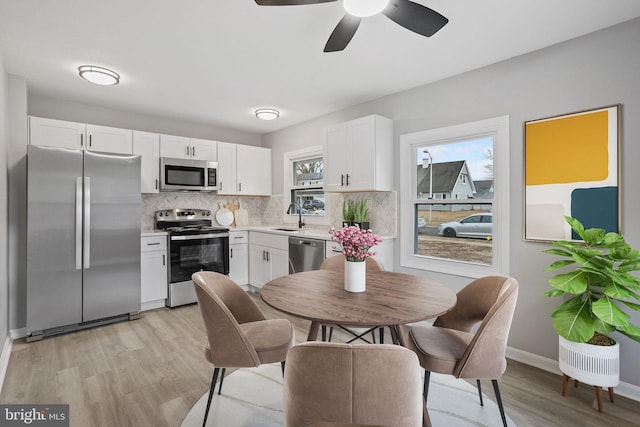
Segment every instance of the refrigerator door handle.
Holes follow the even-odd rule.
[[[82,241],[83,237],[82,232],[82,207],[83,207],[82,203],[83,177],[77,177],[76,180],[75,205],[75,250],[76,266],[76,270],[82,269]]]
[[[90,266],[90,215],[91,198],[90,181],[90,177],[84,177],[84,199],[83,203],[84,213],[84,218],[83,241],[84,245],[83,258],[84,269],[88,269]]]

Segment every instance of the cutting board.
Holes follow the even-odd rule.
[[[238,208],[239,207],[239,203],[232,200],[228,200],[226,205],[225,203],[224,208],[228,209],[234,215],[232,223],[230,224],[233,228],[234,227],[236,226],[235,217],[235,212]]]
[[[234,213],[235,215],[235,220],[236,226],[241,227],[248,226],[249,224],[248,215],[248,211],[240,206],[240,202],[238,200],[237,204],[237,208]]]
[[[230,210],[225,207],[221,206],[219,210],[216,212],[215,218],[216,216],[216,221],[222,226],[229,226],[233,223],[234,219],[234,214]]]

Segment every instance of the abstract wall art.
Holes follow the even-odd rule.
[[[524,156],[525,193],[524,198],[524,239],[533,241],[578,240],[564,220],[564,216],[571,216],[580,220],[586,228],[596,227],[619,233],[620,216],[619,165],[620,104],[606,107],[524,122],[525,151]]]

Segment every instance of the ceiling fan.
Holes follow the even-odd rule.
[[[343,50],[352,39],[363,17],[371,16],[382,13],[396,23],[407,29],[424,36],[430,37],[448,23],[448,19],[434,10],[408,0],[342,0],[346,13],[336,26],[329,38],[323,52],[333,52]],[[281,6],[302,5],[333,2],[338,0],[255,0],[259,6]]]

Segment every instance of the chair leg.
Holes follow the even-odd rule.
[[[332,325],[329,330],[329,336],[328,341],[330,342],[332,341],[333,329],[334,329]]]
[[[221,375],[220,384],[218,389],[218,393],[220,396],[224,378],[225,378],[226,368],[221,368]]]
[[[372,340],[373,344],[376,344],[375,329],[372,329],[371,332]]]
[[[483,406],[483,399],[482,392],[481,383],[479,379],[476,380],[477,384],[477,387],[480,401],[480,405]]]
[[[427,402],[428,395],[430,376],[430,371],[425,370],[424,382],[423,391],[423,396],[425,404],[426,406]]]
[[[285,361],[281,361],[281,366],[283,378],[284,378],[285,368]]]
[[[503,424],[504,427],[507,427],[506,415],[505,414],[503,405],[499,389],[498,383],[496,379],[495,378],[492,382],[493,386],[500,412]]]
[[[384,342],[384,327],[380,327],[379,330],[379,340],[380,344],[383,344]]]
[[[212,379],[209,393],[208,400],[204,416],[204,418],[202,426],[205,427],[209,411],[214,393],[217,379],[220,368],[214,368],[213,376]]]

